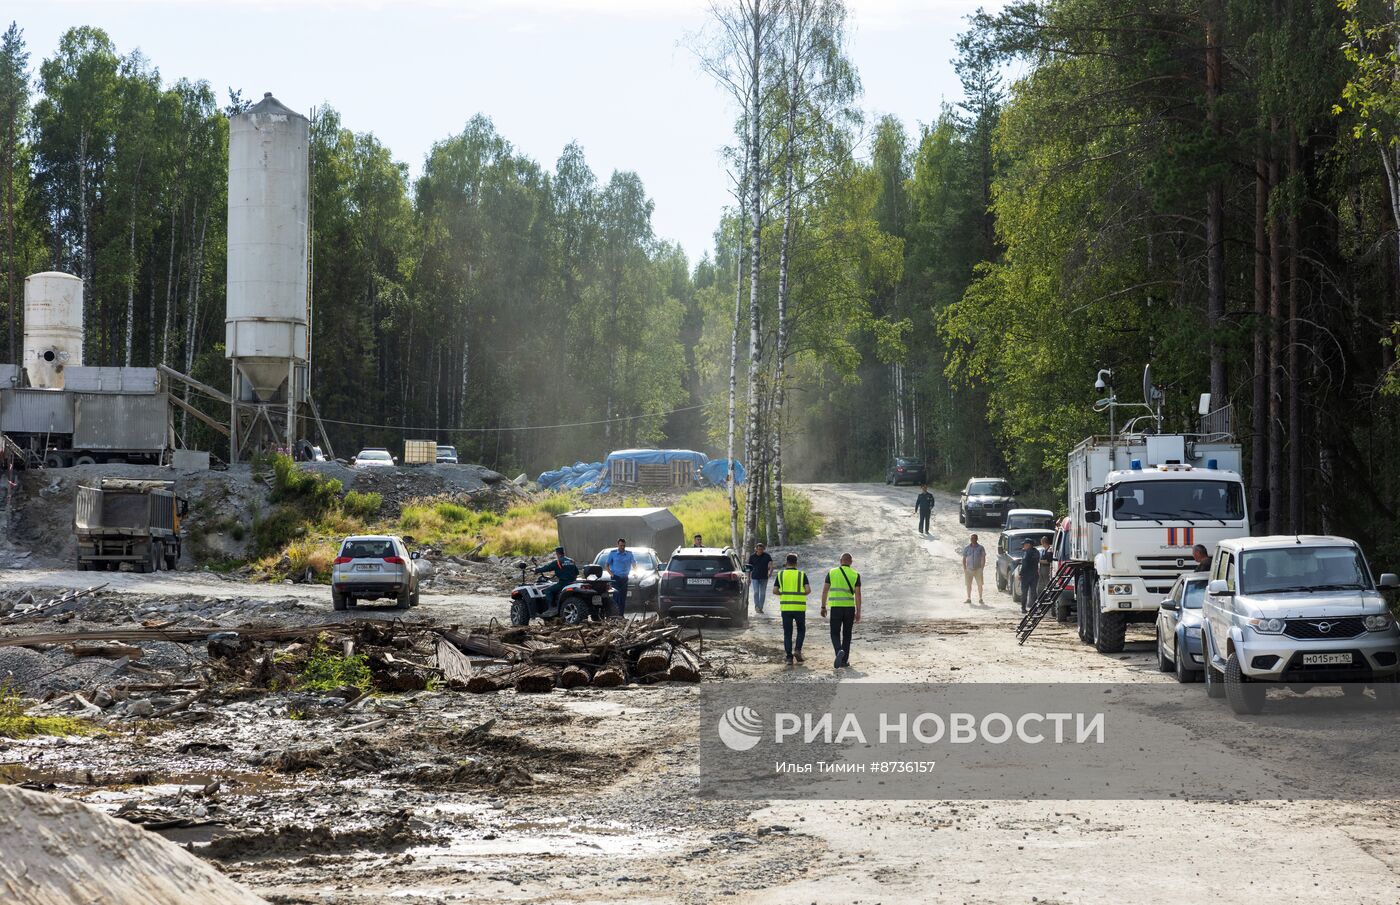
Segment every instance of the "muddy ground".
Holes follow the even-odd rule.
[[[971,902],[1177,903],[1219,898],[1254,901],[1394,903],[1400,866],[1400,817],[1392,800],[734,802],[697,797],[698,687],[663,684],[528,695],[425,692],[369,698],[353,705],[334,695],[260,694],[241,700],[200,702],[163,720],[123,719],[101,738],[0,743],[0,778],[77,798],[137,820],[198,853],[272,901],[292,903],[437,902]],[[1018,610],[988,582],[986,606],[965,606],[956,553],[966,537],[956,520],[956,501],[940,494],[931,537],[916,534],[911,491],[874,485],[819,485],[808,489],[829,523],[821,540],[799,551],[806,563],[826,562],[845,549],[865,576],[866,620],[858,626],[850,671],[833,674],[823,624],[815,618],[805,666],[784,667],[777,619],[758,617],[744,630],[705,626],[703,651],[716,670],[706,681],[833,682],[1070,682],[1174,683],[1157,670],[1149,634],[1137,632],[1123,655],[1099,656],[1059,626],[1047,625],[1023,648],[1011,637]],[[105,576],[117,585],[89,615],[104,622],[154,609],[160,619],[247,617],[266,623],[330,621],[335,616],[321,587],[246,585],[201,575]],[[1208,745],[1230,748],[1239,720],[1196,686],[1182,686],[1180,709],[1167,717]],[[1335,751],[1388,793],[1394,735],[1375,739],[1371,717],[1360,711]],[[413,615],[467,623],[505,615],[500,596],[429,593]],[[33,569],[0,572],[0,589],[88,587],[91,575]],[[1151,751],[1143,751],[1141,770],[1153,769]],[[81,628],[81,613],[59,627]]]

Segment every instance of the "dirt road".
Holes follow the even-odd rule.
[[[212,825],[165,831],[273,901],[349,905],[389,898],[406,903],[580,902],[791,903],[972,902],[1180,903],[1222,898],[1266,901],[1394,903],[1400,847],[1394,802],[993,801],[765,802],[707,801],[697,796],[697,688],[665,684],[552,692],[541,696],[426,694],[374,704],[376,713],[348,718],[304,715],[291,702],[245,701],[196,724],[93,740],[70,747],[0,751],[0,779],[27,780],[114,810],[135,801],[179,810],[195,802]],[[1116,657],[1097,654],[1051,623],[1021,648],[1011,634],[1018,610],[989,580],[985,608],[965,605],[957,555],[967,532],[957,524],[955,500],[939,494],[931,537],[916,533],[912,489],[867,485],[817,485],[806,488],[828,521],[823,537],[798,551],[813,573],[848,551],[865,578],[866,617],[857,628],[850,671],[832,672],[825,626],[813,613],[806,666],[783,666],[778,619],[756,617],[745,631],[705,628],[704,653],[725,677],[779,683],[858,682],[1066,682],[1173,683],[1157,670],[1146,633]],[[1237,718],[1194,686],[1183,689],[1181,711],[1202,744],[1225,745]],[[504,601],[424,595],[423,613],[474,618],[504,615]],[[1367,750],[1337,751],[1360,771],[1376,769]],[[296,589],[297,610],[319,607],[314,590]],[[180,594],[209,579],[170,577]],[[1153,753],[1142,751],[1140,769],[1153,770]],[[218,582],[224,596],[246,591]]]

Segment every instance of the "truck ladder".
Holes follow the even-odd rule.
[[[1018,645],[1023,645],[1047,614],[1053,611],[1060,593],[1068,589],[1070,582],[1086,563],[1067,559],[1061,562],[1050,583],[1042,589],[1030,608],[1022,617],[1016,629]]]

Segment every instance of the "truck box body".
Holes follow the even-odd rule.
[[[164,394],[74,393],[74,412],[73,445],[75,449],[117,451],[143,451],[157,454],[167,446],[169,402]]]
[[[1241,447],[1230,441],[1197,441],[1186,435],[1126,435],[1115,438],[1093,437],[1084,441],[1068,455],[1068,508],[1071,524],[1070,559],[1093,563],[1101,607],[1133,615],[1153,613],[1179,574],[1195,570],[1192,547],[1202,543],[1211,554],[1219,541],[1250,534],[1240,473]],[[1087,522],[1085,494],[1094,493],[1100,523]]]
[[[115,564],[126,562],[153,567],[156,559],[178,560],[180,549],[179,501],[173,490],[173,482],[104,479],[100,487],[80,486],[76,496],[74,529],[78,542],[78,563],[85,568],[97,564]]]
[[[437,445],[435,441],[413,440],[405,440],[404,464],[436,464],[436,457]]]
[[[618,508],[580,510],[559,515],[556,520],[560,542],[570,557],[579,562],[591,562],[600,550],[615,546],[618,538],[625,538],[630,547],[651,547],[663,562],[684,542],[683,529],[677,518],[667,508]]]

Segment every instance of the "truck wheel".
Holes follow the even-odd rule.
[[[579,625],[584,623],[588,620],[589,608],[578,596],[571,596],[564,601],[560,608],[560,616],[565,625]]]
[[[420,605],[420,590],[416,588],[415,589],[412,594],[410,602],[410,607],[416,607]]]
[[[1095,648],[1101,653],[1118,653],[1123,650],[1125,639],[1126,625],[1120,613],[1104,613],[1097,604],[1094,608],[1094,640]]]
[[[1228,659],[1224,679],[1224,687],[1229,705],[1236,714],[1258,714],[1264,709],[1265,699],[1265,688],[1262,684],[1253,682],[1243,673],[1236,653],[1231,653]]]
[[[1069,623],[1070,602],[1067,594],[1062,592],[1057,598],[1055,606],[1056,621],[1060,624],[1065,625]]]
[[[44,460],[44,466],[51,469],[64,468],[67,464],[66,460],[60,453],[48,453]]]
[[[407,609],[411,604],[411,599],[412,595],[409,588],[406,584],[405,586],[396,597],[395,607],[399,609]]]
[[[87,455],[79,455],[74,460],[74,465],[78,466],[93,465],[97,464],[96,460],[93,456]]]
[[[165,556],[162,543],[157,542],[153,542],[151,546],[151,572],[157,572],[161,570],[164,564]]]
[[[510,621],[513,626],[524,626],[529,624],[530,620],[530,613],[527,601],[517,599],[512,602],[510,610]]]
[[[1163,641],[1159,626],[1156,631],[1156,647],[1158,667],[1159,672],[1168,673],[1173,672],[1175,668],[1174,661],[1165,655]]]
[[[347,609],[347,599],[345,595],[332,589],[332,602],[334,611],[343,611]]]

